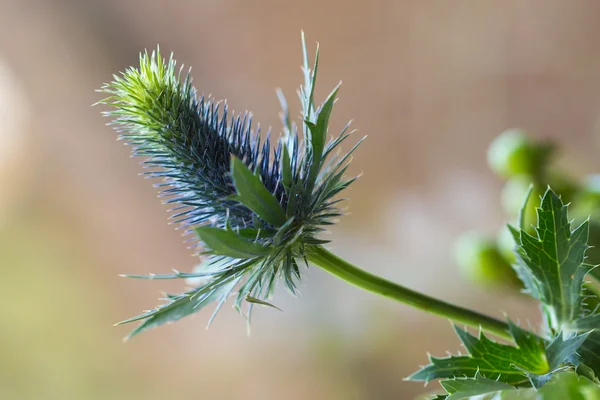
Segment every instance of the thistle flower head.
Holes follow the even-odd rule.
[[[318,64],[318,48],[314,64],[310,67],[303,36],[304,64],[304,83],[298,91],[302,107],[302,120],[299,126],[291,121],[284,96],[278,92],[282,108],[283,133],[272,148],[268,132],[262,143],[259,127],[253,131],[251,114],[231,115],[226,105],[197,95],[189,73],[184,73],[173,58],[163,59],[159,51],[141,54],[139,68],[130,68],[99,90],[110,96],[100,102],[113,108],[106,113],[124,141],[131,146],[133,155],[145,157],[146,176],[158,179],[164,201],[173,205],[171,218],[188,232],[193,232],[208,259],[194,272],[134,277],[150,279],[205,278],[202,285],[182,294],[166,296],[167,303],[122,323],[143,321],[128,337],[156,326],[182,318],[213,302],[217,303],[213,318],[231,293],[236,292],[235,307],[249,319],[253,304],[270,305],[267,301],[280,279],[293,294],[301,277],[301,265],[307,265],[305,255],[311,246],[326,243],[318,236],[341,215],[337,195],[354,181],[344,177],[351,154],[358,144],[344,156],[336,149],[351,133],[347,126],[334,138],[328,140],[328,126],[339,84],[319,107],[315,106],[314,93]],[[242,312],[243,302],[248,302],[247,312]]]

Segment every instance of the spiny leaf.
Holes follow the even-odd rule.
[[[518,327],[509,320],[509,331],[518,347],[513,347],[492,342],[482,334],[478,338],[461,329],[455,327],[457,334],[468,351],[470,356],[451,356],[447,358],[430,358],[431,364],[412,375],[409,379],[430,381],[434,379],[455,378],[475,378],[478,374],[482,377],[512,385],[525,385],[528,381],[536,388],[540,388],[550,381],[555,374],[566,369],[572,369],[578,365],[579,361],[577,351],[586,340],[588,333],[577,335],[558,334],[552,341],[545,341],[539,337]]]
[[[467,377],[474,378],[478,373],[489,379],[498,380],[510,384],[522,383],[528,380],[522,370],[544,374],[548,371],[548,365],[544,353],[540,352],[537,345],[533,346],[533,341],[519,332],[519,342],[527,345],[523,349],[494,342],[481,333],[478,338],[455,326],[456,333],[469,353],[469,356],[452,356],[445,358],[430,357],[431,364],[411,375],[408,380],[427,381],[438,379],[461,377]]]
[[[511,229],[518,245],[518,262],[517,271],[532,296],[537,298],[546,305],[554,330],[560,330],[562,324],[568,324],[579,317],[582,311],[582,288],[586,274],[590,271],[592,267],[584,263],[585,253],[589,247],[587,243],[588,235],[588,224],[587,220],[572,232],[567,216],[567,207],[553,191],[548,189],[542,199],[541,206],[538,210],[538,223],[536,229],[537,236],[533,236],[522,230]]]
[[[478,374],[473,378],[458,378],[450,380],[445,380],[440,382],[443,388],[447,391],[449,395],[445,400],[458,400],[467,399],[472,396],[476,396],[498,392],[502,391],[515,390],[513,386],[499,381],[488,379]]]
[[[133,322],[139,320],[144,320],[125,338],[128,340],[141,333],[164,324],[176,321],[184,317],[199,311],[205,306],[216,300],[225,299],[233,289],[238,282],[240,278],[237,278],[223,285],[210,290],[198,289],[179,295],[170,297],[169,303],[162,305],[153,310],[139,316],[128,319],[117,324],[118,325]]]
[[[586,340],[591,332],[587,332],[582,334],[566,337],[561,333],[556,336],[554,340],[550,343],[546,349],[546,354],[549,366],[551,370],[558,368],[566,361],[572,358],[580,347]]]
[[[274,195],[267,190],[261,181],[259,176],[255,174],[238,158],[232,157],[231,164],[231,173],[237,193],[235,197],[236,200],[247,207],[268,223],[276,227],[283,225],[287,220],[284,212]]]
[[[194,230],[202,242],[206,244],[210,249],[212,254],[226,256],[234,258],[245,259],[257,257],[263,257],[269,255],[273,250],[256,242],[249,241],[232,230],[227,230],[211,227],[199,227]]]
[[[233,263],[227,263],[216,270],[212,276],[210,281],[202,286],[181,294],[166,296],[167,303],[147,312],[120,322],[117,325],[125,324],[137,321],[143,321],[140,325],[133,330],[126,339],[129,339],[140,333],[163,324],[176,321],[186,316],[198,311],[210,303],[215,301],[219,302],[217,309],[218,309],[242,278],[246,272],[254,266],[256,262],[255,260],[248,260],[248,261]]]
[[[527,372],[526,373],[530,381],[535,388],[540,388],[550,381],[554,374],[561,371],[572,367],[574,362],[577,363],[577,351],[588,336],[589,333],[567,337],[560,332],[546,347],[546,356],[549,372],[542,374]]]

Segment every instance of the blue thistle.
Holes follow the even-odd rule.
[[[344,178],[350,155],[360,142],[347,154],[341,156],[336,149],[351,133],[348,125],[334,138],[327,141],[329,120],[339,85],[333,90],[320,107],[315,107],[314,93],[318,64],[318,50],[311,70],[303,37],[304,65],[304,84],[299,91],[302,108],[301,128],[291,121],[285,97],[278,91],[282,108],[283,133],[272,150],[269,132],[262,143],[260,129],[253,130],[251,114],[230,116],[226,105],[197,95],[189,73],[185,75],[172,56],[165,61],[159,51],[141,54],[139,68],[130,68],[100,90],[110,96],[100,102],[114,108],[106,113],[124,141],[131,146],[133,155],[145,157],[146,176],[160,179],[161,196],[174,205],[172,218],[188,232],[194,232],[208,259],[195,272],[131,277],[150,279],[207,278],[206,283],[188,292],[166,297],[167,304],[120,323],[143,321],[128,337],[156,326],[182,318],[213,302],[218,303],[211,321],[232,292],[237,291],[235,306],[241,313],[244,300],[249,304],[246,316],[249,321],[253,304],[271,305],[267,301],[280,279],[293,294],[301,277],[300,265],[307,265],[306,254],[315,246],[327,243],[318,236],[342,214],[337,196],[355,180]]]
[[[556,372],[571,369],[587,378],[596,379],[600,366],[594,364],[599,349],[588,343],[600,319],[580,303],[589,294],[582,289],[586,274],[594,267],[584,262],[587,245],[587,223],[572,231],[567,219],[567,208],[558,195],[548,189],[538,210],[538,238],[512,228],[517,244],[520,276],[544,297],[539,294],[546,320],[553,322],[557,310],[569,311],[557,327],[552,325],[543,338],[514,325],[415,291],[365,271],[325,249],[319,235],[341,215],[338,195],[355,180],[345,178],[350,156],[360,142],[345,155],[338,154],[337,148],[351,134],[347,126],[334,138],[327,141],[329,122],[339,85],[329,95],[319,108],[315,106],[314,93],[318,64],[318,50],[311,69],[303,37],[304,82],[299,91],[302,108],[302,123],[292,124],[284,96],[278,92],[282,107],[283,132],[272,149],[268,133],[262,144],[259,129],[253,131],[250,114],[230,116],[226,106],[196,95],[189,73],[183,74],[173,58],[164,61],[159,51],[141,54],[139,68],[130,68],[100,90],[110,96],[100,102],[113,108],[105,114],[111,117],[123,140],[132,146],[134,155],[145,157],[146,176],[160,179],[161,194],[173,207],[173,217],[187,232],[194,233],[207,260],[193,272],[134,277],[148,279],[200,279],[204,282],[184,293],[166,296],[164,305],[120,323],[142,321],[128,337],[157,326],[183,318],[214,302],[216,306],[209,324],[232,293],[237,293],[233,304],[249,321],[253,304],[272,306],[268,301],[279,280],[294,294],[301,275],[301,267],[310,263],[360,288],[481,331],[479,339],[457,327],[457,333],[469,351],[469,355],[437,359],[408,379],[429,381],[441,378],[449,399],[466,394],[481,394],[530,386],[541,388]],[[517,345],[499,344],[483,335],[484,331]]]

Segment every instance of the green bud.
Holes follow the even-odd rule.
[[[539,151],[536,145],[528,136],[524,130],[518,129],[511,129],[504,132],[500,135],[490,144],[487,155],[489,167],[498,175],[505,178],[510,178],[519,175],[534,175],[537,167],[536,164],[539,159],[538,155]]]
[[[515,248],[516,250],[516,243],[513,236],[507,227],[503,226],[496,236],[496,243],[498,250],[505,260],[510,264],[516,263]]]
[[[489,287],[495,286],[514,285],[516,278],[515,273],[509,263],[501,254],[495,242],[476,233],[468,233],[460,237],[455,244],[455,259],[463,275],[474,283]]]

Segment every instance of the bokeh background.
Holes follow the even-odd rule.
[[[331,249],[365,268],[425,292],[497,316],[537,322],[535,305],[515,293],[476,287],[460,276],[451,256],[452,242],[460,232],[475,229],[494,234],[504,221],[498,198],[502,183],[486,168],[485,151],[492,138],[505,128],[520,126],[562,144],[562,160],[577,176],[598,168],[596,128],[600,111],[600,2],[594,0],[474,1],[373,0],[235,1],[131,0],[0,0],[0,400],[166,399],[411,399],[434,388],[401,380],[427,361],[426,351],[440,355],[460,349],[449,323],[355,289],[314,268],[306,274],[301,296],[295,300],[281,290],[275,301],[285,312],[262,308],[254,315],[252,335],[247,337],[244,321],[231,308],[223,311],[209,330],[205,330],[208,311],[141,336],[123,345],[121,340],[130,327],[112,327],[113,323],[155,305],[161,290],[181,290],[182,283],[124,280],[117,274],[190,270],[197,262],[172,226],[150,183],[137,176],[142,168],[115,139],[94,103],[102,97],[93,91],[118,71],[136,63],[138,51],[160,45],[164,52],[174,51],[178,60],[192,67],[197,89],[227,99],[234,110],[252,110],[257,121],[278,131],[278,103],[273,89],[280,86],[291,100],[301,79],[300,29],[304,29],[310,44],[320,41],[322,52],[318,95],[325,95],[340,79],[344,81],[333,124],[341,128],[348,118],[368,139],[356,154],[352,172],[364,174],[350,191],[349,214],[333,229]]]

